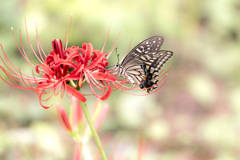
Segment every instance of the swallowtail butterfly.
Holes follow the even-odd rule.
[[[138,44],[138,45],[131,50],[123,60],[121,64],[117,63],[115,71],[121,76],[123,76],[127,78],[134,86],[136,81],[137,83],[141,89],[147,89],[148,94],[149,93],[158,88],[157,83],[158,85],[158,74],[162,67],[165,62],[172,56],[173,56],[173,52],[165,50],[160,50],[161,47],[165,39],[161,36],[155,36],[147,39]]]

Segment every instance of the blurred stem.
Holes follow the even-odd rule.
[[[98,147],[100,154],[102,158],[102,160],[107,160],[107,157],[103,149],[101,142],[97,133],[93,122],[90,115],[87,107],[85,103],[80,101],[81,106],[87,121],[90,128],[95,141]]]
[[[71,87],[76,88],[77,87],[73,81],[74,80],[70,80],[69,83]]]

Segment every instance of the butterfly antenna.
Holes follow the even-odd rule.
[[[119,55],[121,55],[117,53],[117,46],[115,49],[117,55],[118,61],[117,65],[118,63],[119,65]],[[114,67],[115,65],[111,66],[107,66],[107,71],[110,67]]]
[[[119,55],[121,55],[117,53],[117,46],[115,49],[117,55],[118,61],[118,65],[119,63]]]

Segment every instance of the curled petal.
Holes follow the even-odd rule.
[[[63,55],[63,50],[62,43],[61,39],[56,39],[52,41],[52,45],[53,49],[54,52],[60,55],[60,58],[64,58]]]
[[[42,67],[42,68],[44,72],[45,73],[49,75],[54,75],[54,72],[52,71],[51,70],[48,65],[47,65],[43,63],[44,64],[37,65],[36,68],[35,68],[37,73],[39,73],[39,69],[37,68],[41,67]]]
[[[45,109],[47,109],[53,106],[52,104],[50,107],[46,106],[45,107],[42,103],[42,99],[41,101],[42,94],[45,92],[41,92],[43,93],[40,93],[39,98],[40,105]]]
[[[86,100],[86,98],[80,93],[75,89],[71,87],[68,85],[66,85],[66,91],[70,94],[75,97],[79,100],[83,102],[87,101]]]
[[[54,52],[50,52],[50,53],[46,58],[45,63],[47,64],[51,63],[54,59],[54,55],[55,53]]]
[[[112,90],[111,89],[111,85],[110,87],[109,82],[107,82],[108,86],[108,89],[106,94],[105,94],[101,97],[99,98],[102,100],[107,100],[111,94]]]
[[[66,81],[73,80],[78,80],[79,78],[79,76],[77,75],[69,75],[65,76],[64,80],[68,80]]]
[[[93,51],[93,47],[91,43],[86,43],[88,44],[84,43],[82,46],[83,49],[87,51],[85,52],[84,63],[86,67],[91,57],[91,55]]]
[[[106,54],[107,53],[103,52],[93,61],[92,61],[90,65],[86,67],[86,69],[90,69],[100,62],[101,60],[102,62],[103,58]]]
[[[69,73],[70,74],[75,74],[81,72],[84,66],[85,65],[79,65],[79,66],[75,68],[76,69]]]
[[[58,60],[56,64],[55,63],[56,66],[60,65],[64,65],[62,64],[71,66],[75,67],[77,65],[75,63],[67,60]]]

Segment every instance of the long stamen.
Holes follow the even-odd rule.
[[[112,50],[110,52],[107,57],[107,60],[109,58],[113,51],[115,47],[119,37],[121,33],[121,30],[118,35],[117,40],[116,40]]]
[[[98,98],[100,98],[95,92],[91,85],[89,85],[91,90],[92,90],[93,94]],[[86,79],[88,83],[90,82],[89,78],[87,77],[89,76],[85,76]]]
[[[125,54],[119,63],[121,63],[128,53],[129,50],[132,42],[132,38],[131,38],[129,46]]]
[[[163,76],[167,74],[172,67],[174,65],[172,64],[166,72],[161,75],[158,79],[159,79]],[[158,74],[160,75],[161,74],[163,70]]]
[[[68,41],[69,36],[70,32],[71,25],[72,21],[72,17],[73,13],[71,15],[70,22],[69,26],[67,39],[65,49],[67,49]]]
[[[16,41],[13,30],[12,29],[12,33],[14,38],[15,44],[16,44],[18,49],[27,62],[33,67],[31,68],[35,68],[35,65],[32,64],[28,58],[25,51],[23,46],[22,39],[21,30],[19,30],[20,39],[22,50],[22,52],[20,49]]]
[[[104,89],[102,89],[106,87],[105,86],[96,81],[93,77],[88,77],[89,79],[89,83],[88,81],[89,85],[90,85],[99,89],[103,91],[107,91]],[[101,88],[102,86],[103,88]]]
[[[18,68],[12,64],[12,63],[8,58],[6,54],[3,49],[2,45],[0,43],[0,46],[3,52],[5,58],[8,64],[9,65],[6,64],[4,60],[3,60],[1,56],[0,57],[0,58],[4,64],[10,71],[11,72],[6,71],[7,73],[15,77],[20,78],[22,77],[17,73],[20,72],[24,75],[31,78],[33,77],[19,70],[19,68]],[[12,68],[13,66],[15,69],[15,70]],[[16,70],[19,72],[14,71]]]
[[[14,83],[11,79],[13,79],[13,77],[11,77],[8,73],[6,73],[6,71],[4,70],[4,68],[2,68],[1,66],[0,67],[10,81],[11,83],[8,82],[0,76],[0,77],[5,83],[7,83],[8,85],[15,87],[15,88],[19,88],[19,89],[27,89],[26,87],[22,87],[17,85],[16,83]],[[15,79],[14,80],[15,80]],[[11,84],[12,83],[12,84]]]
[[[63,98],[65,91],[65,89],[63,85],[61,85],[61,98]]]
[[[105,85],[102,85],[91,74],[90,72],[85,72],[85,75],[89,77],[91,82],[93,82],[95,84],[91,86],[94,86],[100,89],[103,89],[98,86],[104,87],[104,88],[107,87]],[[89,76],[90,76],[90,77]],[[93,81],[92,80],[93,80]],[[95,83],[94,82],[95,82]]]
[[[112,23],[110,23],[108,31],[107,36],[106,38],[102,49],[101,52],[103,51],[108,38],[110,32],[111,24]]]
[[[40,59],[33,48],[31,43],[30,40],[28,33],[27,27],[26,16],[24,16],[25,22],[25,27],[28,40],[30,46],[34,54],[41,64],[42,63],[43,63],[41,59],[40,61]]]
[[[67,31],[66,29],[65,34],[63,46],[67,45],[64,43],[66,43]],[[65,47],[65,49],[66,49],[66,48]]]
[[[35,28],[36,34],[37,46],[39,54],[41,58],[42,62],[44,62],[44,60],[42,56],[39,43],[38,30],[38,24],[36,19],[34,19]]]
[[[41,45],[40,40],[39,41],[38,30],[37,29],[38,28],[38,23],[36,21],[35,28],[36,28],[37,43],[39,46],[44,56],[45,56],[45,59],[47,57]],[[41,53],[40,50],[39,53]],[[41,57],[42,57],[42,54]],[[43,59],[43,58],[42,58]],[[44,60],[43,61],[44,61]]]

